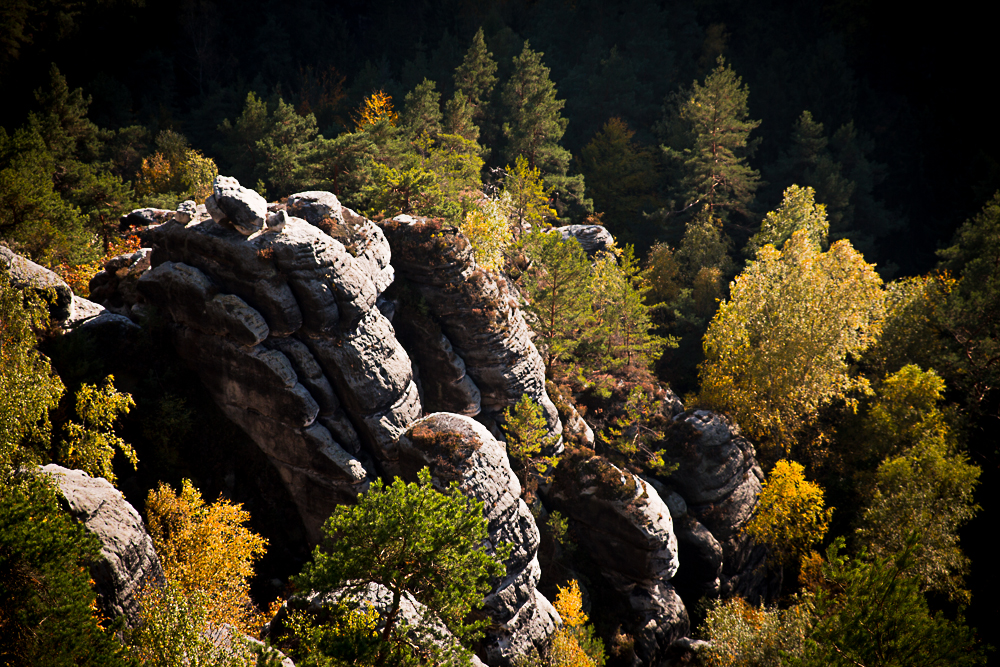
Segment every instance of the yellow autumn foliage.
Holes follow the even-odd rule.
[[[398,114],[394,109],[391,96],[379,89],[364,99],[354,120],[357,130],[363,130],[384,118],[394,127],[398,120]]]
[[[764,484],[758,499],[758,505],[754,515],[745,527],[746,531],[759,541],[772,545],[783,560],[788,561],[801,559],[809,554],[812,546],[820,542],[828,529],[833,509],[824,507],[824,491],[819,485],[805,479],[803,466],[796,462],[783,459],[777,462]]]
[[[267,541],[243,525],[249,520],[249,513],[243,510],[241,505],[222,499],[207,505],[200,493],[189,480],[184,479],[180,493],[176,494],[169,485],[161,483],[147,498],[147,525],[167,579],[178,584],[186,594],[203,593],[211,600],[212,618],[217,624],[228,623],[248,634],[255,635],[261,620],[249,596],[249,580],[254,574],[253,563],[266,552]]]

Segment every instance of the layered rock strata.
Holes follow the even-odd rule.
[[[686,608],[670,582],[680,567],[677,541],[669,508],[652,485],[599,456],[583,457],[575,453],[557,466],[555,482],[546,495],[546,504],[573,520],[574,532],[601,574],[626,600],[633,613],[631,619],[623,619],[623,625],[636,639],[635,651],[642,664],[657,664],[671,644],[688,633],[690,625]]]
[[[164,582],[161,564],[139,514],[110,483],[101,478],[93,478],[83,471],[64,468],[55,464],[49,464],[40,469],[56,483],[70,513],[99,539],[101,546],[100,558],[90,569],[102,612],[109,618],[124,616],[129,627],[136,627],[140,622],[140,594],[146,585],[158,585]]]
[[[675,416],[662,445],[665,457],[679,466],[676,472],[661,480],[666,490],[677,493],[685,502],[685,514],[699,525],[690,524],[690,533],[685,537],[691,549],[692,561],[701,552],[709,557],[704,563],[707,568],[714,569],[716,549],[721,549],[722,569],[719,575],[719,592],[725,596],[738,593],[752,600],[759,600],[766,587],[762,547],[756,547],[742,531],[754,510],[764,477],[756,458],[753,445],[740,434],[739,427],[722,414],[701,410],[683,412]],[[716,544],[700,533],[698,526],[706,528]],[[702,581],[711,588],[713,584]]]
[[[477,266],[468,240],[456,229],[433,220],[402,215],[381,223],[393,253],[393,265],[419,300],[419,304],[437,323],[481,395],[479,420],[494,430],[505,408],[513,406],[525,393],[541,405],[551,434],[561,435],[562,426],[555,406],[546,393],[544,363],[531,340],[530,331],[518,307],[516,298],[504,278],[495,276]],[[447,407],[448,411],[463,412],[462,406]]]
[[[521,487],[509,464],[504,445],[498,442],[482,424],[469,417],[448,413],[435,413],[413,423],[399,441],[399,475],[410,481],[416,481],[418,470],[428,466],[436,484],[443,488],[453,481],[457,482],[462,492],[483,502],[489,537],[488,550],[502,543],[511,544],[512,550],[505,563],[506,574],[485,599],[484,607],[496,624],[488,633],[485,650],[489,664],[507,664],[516,656],[527,654],[532,648],[543,649],[548,637],[561,621],[549,602],[536,588],[541,573],[538,561],[539,532],[527,505],[520,497]]]
[[[297,505],[311,538],[318,541],[320,525],[338,504],[352,502],[378,468],[392,464],[397,438],[422,413],[408,355],[396,340],[390,323],[376,306],[379,295],[392,279],[388,245],[377,227],[362,220],[339,236],[356,239],[350,248],[312,224],[280,210],[281,225],[264,224],[257,233],[232,228],[232,211],[221,224],[201,213],[185,225],[176,220],[142,231],[142,239],[153,248],[152,268],[139,279],[138,292],[168,315],[176,326],[175,341],[179,354],[199,375],[227,416],[249,434],[277,466]]]

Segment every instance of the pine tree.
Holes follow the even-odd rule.
[[[592,317],[590,288],[591,282],[591,264],[578,241],[572,237],[564,240],[558,232],[536,231],[526,238],[525,246],[531,265],[522,277],[525,293],[528,300],[527,309],[536,321],[535,328],[547,349],[547,365],[551,368],[563,356],[573,351],[578,343],[582,332]]]
[[[435,138],[442,132],[442,115],[440,105],[440,95],[437,91],[435,82],[425,79],[407,94],[404,100],[404,110],[401,121],[402,125],[412,138],[416,138],[425,134],[431,138]]]
[[[493,55],[486,47],[483,30],[481,27],[475,35],[471,45],[462,62],[455,70],[455,99],[463,100],[472,110],[471,117],[474,122],[481,127],[486,118],[490,98],[497,80],[496,76],[497,64],[493,59]]]
[[[715,70],[706,77],[704,83],[693,82],[689,94],[680,97],[675,113],[687,146],[681,150],[665,146],[666,155],[681,164],[680,190],[686,206],[695,205],[707,209],[711,217],[725,219],[731,211],[746,214],[759,183],[759,174],[746,163],[755,146],[748,136],[761,122],[748,119],[748,91],[742,81],[720,56]]]
[[[565,101],[556,99],[556,88],[549,75],[551,70],[542,63],[542,53],[531,50],[529,43],[525,42],[522,53],[514,59],[512,75],[503,88],[502,98],[505,108],[505,121],[503,125],[503,133],[508,142],[505,151],[506,162],[513,163],[517,156],[522,155],[528,160],[530,166],[539,168],[544,175],[551,174],[565,175],[571,158],[569,151],[558,145],[569,123],[561,114]]]

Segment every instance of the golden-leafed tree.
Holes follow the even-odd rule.
[[[799,230],[788,239],[780,252],[769,244],[760,249],[756,259],[732,284],[730,294],[710,324],[703,341],[706,358],[700,368],[702,403],[732,415],[750,436],[788,453],[806,429],[815,424],[820,408],[837,399],[852,401],[851,391],[868,391],[868,380],[851,373],[850,362],[868,348],[880,335],[884,305],[881,278],[848,241],[838,241],[823,253],[808,234]]]
[[[254,561],[265,553],[268,541],[244,526],[250,515],[239,505],[223,499],[208,505],[189,480],[184,480],[179,495],[169,485],[161,483],[147,498],[147,525],[168,581],[176,583],[186,595],[200,594],[209,597],[211,610],[210,616],[216,624],[227,623],[249,634],[255,634],[261,619],[249,596],[249,580],[253,574]]]

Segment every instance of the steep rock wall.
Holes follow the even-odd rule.
[[[321,524],[337,504],[352,502],[383,464],[394,459],[395,440],[422,413],[408,355],[395,339],[393,328],[375,304],[392,277],[388,246],[379,229],[354,213],[339,234],[349,247],[314,225],[281,211],[272,213],[262,231],[248,234],[199,212],[186,224],[175,219],[142,231],[142,239],[153,248],[151,269],[138,280],[138,292],[149,302],[168,314],[176,326],[175,341],[180,356],[196,371],[226,415],[250,435],[278,468],[298,507],[311,538],[317,541]]]
[[[513,406],[524,393],[541,405],[551,434],[562,435],[562,426],[555,406],[546,392],[544,363],[531,340],[530,331],[504,278],[495,276],[477,266],[468,240],[455,228],[444,226],[439,221],[403,215],[380,223],[393,251],[393,265],[399,274],[418,295],[422,306],[439,326],[481,395],[481,411],[477,418],[493,430],[505,408]],[[447,411],[464,411],[457,406]]]

